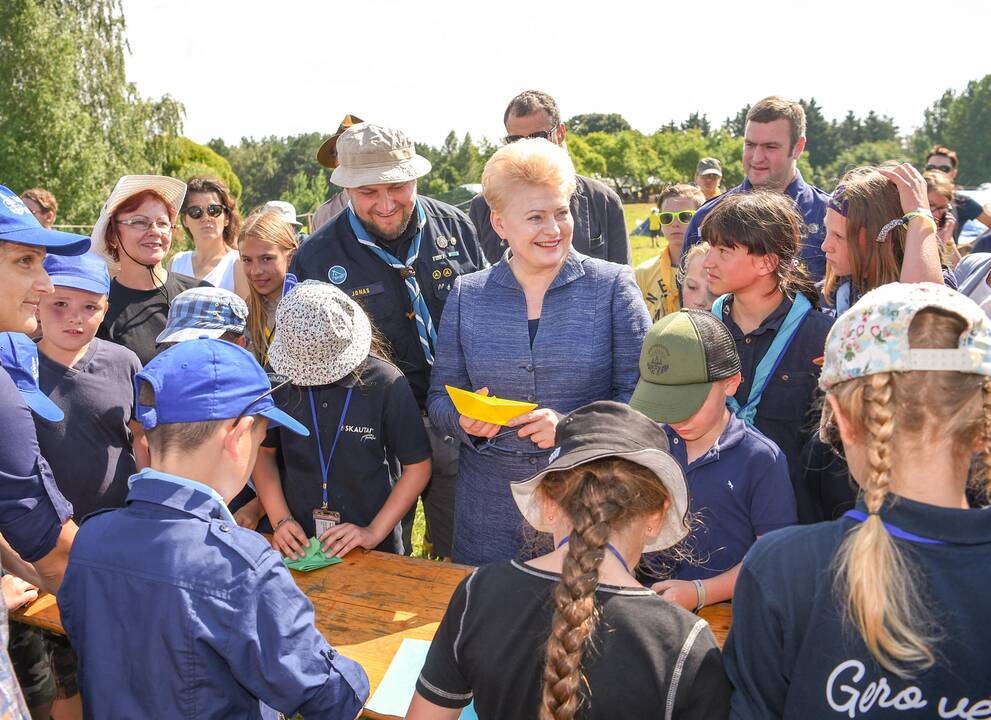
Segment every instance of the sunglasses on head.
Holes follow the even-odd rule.
[[[523,139],[541,139],[550,140],[555,130],[543,130],[531,133],[527,135],[509,135],[505,136],[504,141],[507,145]]]
[[[209,204],[206,208],[206,214],[210,217],[217,217],[224,213],[226,209],[223,205],[217,204]],[[198,219],[202,217],[204,210],[201,206],[195,205],[187,207],[184,212],[192,219]]]
[[[689,223],[696,211],[687,211],[673,212],[660,212],[660,222],[662,226],[664,226],[672,224],[676,218],[680,223],[685,224]]]
[[[940,171],[949,174],[953,169],[951,165],[945,165],[941,164],[939,165],[930,163],[925,166],[925,171]]]

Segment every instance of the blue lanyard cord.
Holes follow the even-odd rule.
[[[606,547],[619,561],[627,572],[632,574],[625,560],[622,555],[611,543],[607,543]],[[565,544],[569,543],[570,539],[570,535],[566,536],[558,543],[557,548],[561,547]]]
[[[800,292],[795,298],[793,304],[775,335],[770,347],[758,363],[746,404],[742,406],[734,397],[727,398],[727,404],[733,413],[745,421],[749,426],[753,427],[761,398],[801,326],[812,309],[811,302]],[[721,321],[723,316],[723,306],[728,294],[720,297],[713,303],[712,311]]]
[[[316,440],[322,475],[322,507],[327,509],[329,500],[328,493],[328,478],[331,462],[340,436],[343,429],[344,423],[354,387],[348,389],[341,415],[328,457],[324,458],[314,397],[312,388],[308,388],[308,392],[313,422],[314,434]]]
[[[943,541],[921,536],[903,530],[892,524],[882,521],[885,528],[891,535],[899,539],[926,544],[936,545],[947,544]],[[858,510],[850,510],[844,513],[844,517],[848,517],[862,523],[870,516],[868,514]]]

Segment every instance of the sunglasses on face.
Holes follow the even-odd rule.
[[[531,133],[527,135],[507,135],[504,139],[505,144],[510,144],[523,139],[541,139],[550,140],[555,130],[543,130]]]
[[[170,233],[174,227],[173,224],[163,220],[151,221],[141,218],[135,218],[126,220],[116,220],[117,225],[125,225],[143,233],[148,232],[152,227],[156,230],[162,233]]]
[[[689,223],[696,211],[681,211],[676,213],[672,212],[660,212],[660,222],[662,226],[666,226],[672,224],[676,218],[680,223],[685,224]]]
[[[219,216],[227,210],[223,205],[217,204],[210,204],[205,208],[207,216],[215,218]],[[191,219],[198,219],[202,217],[204,210],[201,206],[194,205],[186,208],[185,212]]]
[[[953,169],[951,165],[939,165],[930,163],[925,166],[925,171],[940,171],[944,173],[949,174]]]

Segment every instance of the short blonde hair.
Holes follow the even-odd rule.
[[[563,194],[570,197],[576,186],[576,174],[574,166],[566,150],[544,139],[522,139],[499,149],[487,162],[482,174],[482,194],[490,207],[498,212],[504,210],[514,192],[519,189],[520,184],[544,186],[550,186],[561,190]]]

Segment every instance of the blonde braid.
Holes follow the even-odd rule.
[[[862,486],[869,517],[847,534],[836,558],[837,576],[846,592],[843,598],[848,617],[856,625],[865,644],[878,663],[891,672],[902,677],[933,665],[934,655],[931,646],[935,639],[928,632],[930,617],[921,599],[919,579],[914,577],[908,564],[878,515],[888,491],[892,461],[892,438],[896,427],[892,409],[893,379],[890,373],[878,373],[862,380],[864,429],[866,433],[868,472]]]

